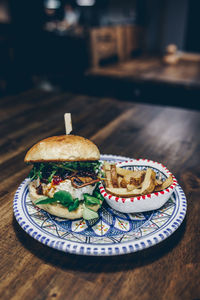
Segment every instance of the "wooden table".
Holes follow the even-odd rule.
[[[181,60],[176,64],[168,64],[164,63],[162,58],[158,56],[150,57],[152,56],[142,56],[125,62],[112,64],[99,68],[93,68],[87,73],[94,76],[108,77],[113,78],[127,79],[131,81],[140,82],[147,82],[156,83],[187,87],[188,88],[200,88],[200,61],[189,61]]]
[[[200,110],[200,105],[199,101],[200,97],[200,62],[185,61],[181,60],[176,64],[172,65],[164,63],[161,57],[157,56],[141,56],[125,62],[112,64],[108,64],[99,68],[93,68],[87,72],[87,78],[89,82],[88,92],[93,87],[93,93],[104,96],[109,94],[112,97],[116,97],[123,100],[136,99],[136,101],[144,101],[160,105],[161,104],[191,108]]]
[[[199,215],[200,207],[200,167],[199,163],[200,151],[200,113],[195,111],[125,102],[107,98],[97,98],[67,93],[47,93],[35,90],[31,90],[19,95],[1,99],[0,122],[0,138],[1,144],[0,153],[1,173],[0,197],[0,231],[1,235],[0,254],[0,299],[27,299],[31,300],[50,299],[144,299],[200,299],[200,265],[199,237],[200,219]],[[100,149],[101,153],[115,154],[138,158],[147,158],[164,163],[175,175],[187,195],[188,205],[187,217],[175,233],[161,243],[151,248],[132,254],[113,257],[90,257],[67,254],[45,246],[32,238],[22,230],[13,216],[12,203],[15,191],[20,183],[28,174],[30,167],[24,164],[23,159],[26,152],[34,143],[43,138],[64,133],[63,113],[71,111],[72,115],[74,133],[89,138],[95,142]]]

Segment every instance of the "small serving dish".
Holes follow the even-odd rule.
[[[164,205],[171,196],[177,184],[177,182],[174,176],[165,166],[160,163],[156,162],[146,159],[133,159],[128,161],[123,162],[119,162],[115,165],[118,167],[127,169],[132,170],[145,170],[148,168],[152,168],[156,174],[156,178],[160,178],[161,175],[162,180],[164,180],[171,175],[173,179],[172,184],[167,188],[163,190],[158,192],[154,192],[150,194],[137,196],[138,197],[124,198],[119,197],[111,194],[107,192],[102,182],[99,187],[100,191],[102,195],[105,199],[109,206],[118,211],[125,213],[135,213],[149,211],[158,209]]]

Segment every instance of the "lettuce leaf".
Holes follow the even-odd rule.
[[[72,211],[77,209],[79,205],[79,199],[73,199],[70,193],[66,191],[59,191],[55,193],[53,198],[43,197],[42,197],[35,202],[35,204],[46,204],[59,203],[63,205],[63,206],[68,208],[69,211]]]
[[[101,203],[99,199],[95,197],[90,195],[91,194],[84,194],[84,198],[86,206],[87,205],[95,205],[99,204],[100,206]]]
[[[96,188],[93,193],[93,196],[98,199],[102,201],[103,203],[104,199],[104,198],[101,194],[99,190],[99,189]]]
[[[68,210],[71,211],[76,210],[79,206],[80,202],[79,204],[79,199],[76,198],[73,203],[72,203],[68,206]]]
[[[65,207],[67,207],[69,211],[73,211],[77,209],[79,206],[80,202],[79,198],[73,199],[71,194],[69,192],[61,190],[62,191],[58,191],[55,193],[53,198],[49,198],[44,196],[42,196],[35,202],[36,206],[38,204],[48,204],[59,203]],[[98,213],[94,211],[91,207],[94,205],[98,205],[100,206],[104,199],[100,193],[97,186],[92,195],[86,193],[82,196],[84,196],[84,201],[83,205],[84,207],[83,214],[83,218],[87,220],[98,218]]]
[[[63,162],[55,163],[51,162],[43,163],[34,163],[32,169],[29,174],[29,177],[33,180],[38,178],[42,179],[43,177],[47,179],[50,183],[55,174],[61,175],[66,173],[66,171],[73,172],[78,170],[79,171],[85,171],[97,173],[100,169],[100,164],[102,164],[98,161],[77,161],[73,162]]]
[[[74,201],[73,200],[73,199],[70,193],[66,191],[62,190],[58,191],[55,193],[53,198],[57,201],[64,205],[65,204],[69,204]]]
[[[84,203],[83,218],[86,220],[90,220],[94,219],[99,218],[99,217],[98,213],[89,208],[85,206],[85,205]]]

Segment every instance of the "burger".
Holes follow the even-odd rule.
[[[61,218],[74,219],[83,218],[87,220],[93,219],[98,217],[98,211],[101,206],[103,199],[98,189],[100,164],[100,154],[96,145],[88,139],[74,135],[63,135],[50,137],[43,140],[34,145],[27,153],[24,160],[27,163],[34,165],[29,175],[30,179],[29,188],[29,194],[33,204],[51,214]]]

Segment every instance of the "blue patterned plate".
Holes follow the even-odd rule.
[[[121,213],[109,207],[105,201],[99,212],[100,216],[99,220],[86,221],[82,219],[72,220],[67,220],[53,216],[33,205],[29,197],[28,188],[29,179],[27,178],[21,184],[16,192],[13,205],[15,217],[21,227],[31,236],[38,241],[48,246],[61,251],[84,255],[89,255],[104,256],[125,254],[138,251],[152,246],[162,241],[172,234],[180,225],[185,217],[187,205],[186,198],[181,187],[177,185],[171,197],[160,209],[148,212],[129,214]],[[102,155],[100,159],[112,162],[116,162],[129,160],[131,158],[109,155]]]

